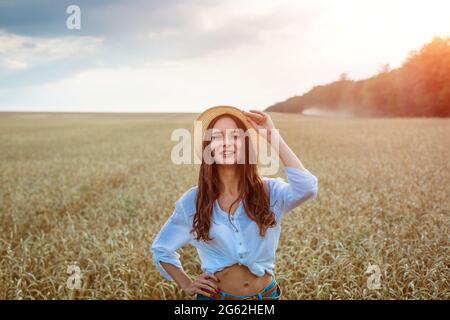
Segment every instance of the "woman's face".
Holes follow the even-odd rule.
[[[223,117],[217,120],[212,129],[211,140],[211,149],[216,164],[223,164],[227,165],[239,163],[244,163],[239,160],[241,155],[245,154],[242,148],[244,145],[244,133],[243,129],[238,128],[234,120],[229,117]]]

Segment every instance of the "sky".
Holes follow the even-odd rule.
[[[307,92],[314,86],[335,81],[344,71],[354,81],[375,75],[386,62],[393,68],[399,67],[412,50],[416,50],[437,36],[450,36],[450,0],[409,1],[403,0],[276,0],[248,0],[116,0],[104,1],[82,0],[26,0],[20,1],[0,0],[0,111],[158,112],[199,112],[214,105],[231,105],[246,109],[262,110],[273,104]],[[66,11],[67,7],[74,4],[80,8],[81,29],[67,29],[66,22],[70,15]]]

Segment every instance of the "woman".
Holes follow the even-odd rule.
[[[281,291],[275,279],[273,270],[276,251],[280,233],[280,221],[285,214],[305,201],[316,196],[318,188],[317,178],[308,171],[280,135],[269,115],[260,111],[252,110],[248,112],[227,106],[217,106],[204,111],[197,120],[202,121],[202,161],[199,174],[198,185],[189,189],[176,201],[173,213],[154,240],[151,249],[155,266],[166,279],[173,280],[189,295],[196,295],[197,300],[206,299],[278,299],[281,295]],[[259,177],[257,164],[250,161],[250,153],[253,149],[248,135],[238,134],[254,128],[268,142],[277,141],[279,157],[284,165],[284,171],[288,179]],[[190,243],[197,249],[204,273],[192,280],[183,270],[176,249]],[[208,149],[213,161],[205,161]],[[238,161],[245,155],[244,161]]]

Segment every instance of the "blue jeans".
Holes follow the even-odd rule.
[[[242,296],[234,295],[226,293],[222,291],[218,291],[221,295],[221,299],[219,300],[224,300],[225,296],[230,296],[241,299],[257,295],[260,300],[262,299],[262,294],[267,291],[274,287],[276,284],[275,278],[273,277],[272,276],[272,280],[264,289],[257,293],[252,295]],[[196,296],[196,300],[214,300],[216,299],[201,294],[197,294]],[[277,298],[280,294],[279,290],[274,290],[273,292],[268,295],[268,297]]]

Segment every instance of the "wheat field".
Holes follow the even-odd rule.
[[[198,165],[174,165],[170,159],[171,148],[177,143],[170,140],[172,129],[190,127],[196,114],[79,114],[1,113],[0,121],[0,299],[190,299],[176,285],[163,279],[152,265],[149,247],[154,237],[174,208],[174,202],[190,187],[196,184]],[[282,230],[275,271],[284,293],[283,299],[450,299],[450,119],[333,119],[273,113],[273,119],[285,139],[306,166],[319,179],[319,193],[316,199],[291,211],[282,222]],[[185,247],[180,252],[184,269],[193,276],[201,272],[195,248]],[[69,265],[77,265],[81,271],[81,289],[70,289],[67,285]],[[380,289],[369,288],[367,268],[370,264],[380,266]]]

